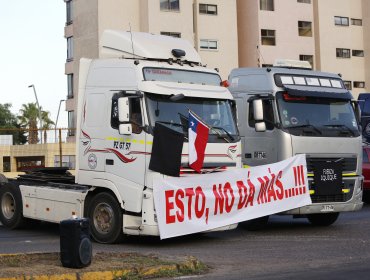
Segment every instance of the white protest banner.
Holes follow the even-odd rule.
[[[309,193],[305,155],[298,155],[289,159],[277,163],[244,169],[238,169],[222,172],[186,177],[161,179],[154,182],[154,199],[161,239],[205,231],[260,217],[277,213],[304,206],[312,203]]]

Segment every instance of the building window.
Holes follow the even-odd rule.
[[[356,19],[352,18],[351,20],[351,24],[354,25],[358,26],[362,26],[362,19]]]
[[[349,18],[347,17],[335,16],[334,19],[335,25],[340,26],[349,26]]]
[[[68,0],[70,1],[66,1],[66,25],[72,24],[73,18],[72,1],[73,0]]]
[[[336,57],[339,58],[349,58],[351,57],[350,53],[350,49],[338,48],[336,48]]]
[[[68,74],[67,77],[67,91],[68,89],[67,95],[67,99],[73,98],[74,94],[73,96],[73,74]]]
[[[260,0],[260,10],[273,11],[274,11],[274,0]]]
[[[217,15],[218,13],[217,9],[217,5],[205,4],[199,4],[199,13],[202,14]]]
[[[352,56],[360,57],[364,57],[364,51],[362,50],[352,50]]]
[[[54,167],[58,167],[63,166],[61,167],[66,167],[70,170],[74,170],[75,168],[76,162],[75,155],[63,155],[62,158],[62,165],[60,165],[60,157],[59,155],[55,155],[54,158]]]
[[[299,58],[300,61],[308,61],[311,65],[312,69],[314,69],[314,66],[313,55],[300,55]]]
[[[160,32],[161,35],[176,37],[177,38],[181,38],[181,33],[177,32]]]
[[[68,37],[67,40],[67,62],[72,61],[73,59],[73,37]]]
[[[68,136],[74,136],[75,134],[74,116],[74,111],[68,111]]]
[[[163,11],[179,11],[180,7],[179,2],[181,1],[177,0],[160,0],[160,10]]]
[[[312,37],[312,23],[307,21],[298,21],[298,26],[299,36],[303,36]]]
[[[343,81],[343,83],[346,89],[351,90],[352,90],[352,85],[351,81]]]
[[[304,3],[311,4],[311,0],[297,0],[298,3]]]
[[[275,34],[275,30],[271,30],[263,29],[261,31],[261,41],[262,45],[276,45]]]
[[[3,159],[3,172],[11,172],[11,161],[9,156],[4,156]]]
[[[218,42],[217,40],[201,39],[200,42],[200,49],[202,49],[217,50],[218,48]]]
[[[354,88],[365,88],[365,82],[363,81],[354,81],[353,84]]]

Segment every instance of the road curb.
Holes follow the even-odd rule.
[[[133,267],[119,269],[119,268],[102,271],[74,271],[70,268],[66,271],[55,273],[27,274],[27,271],[22,271],[23,275],[8,277],[0,277],[0,280],[104,280],[135,279],[141,279],[158,277],[162,277],[168,275],[179,276],[193,274],[199,274],[202,265],[195,257],[188,257],[186,261],[180,263],[168,264],[160,264],[150,267],[144,267],[141,265],[133,265]],[[0,258],[9,257],[25,256],[29,254],[0,254]]]
[[[26,275],[15,277],[10,277],[0,278],[0,280],[114,280],[122,278],[123,279],[127,279],[128,276],[133,276],[141,278],[151,278],[162,273],[174,273],[179,272],[178,265],[164,265],[159,267],[144,269],[135,269],[137,268],[118,270],[105,271],[85,272],[67,273],[63,274],[59,274],[47,275],[49,274],[41,275]]]

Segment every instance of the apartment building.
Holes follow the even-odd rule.
[[[329,72],[340,73],[355,97],[362,92],[370,92],[370,0],[286,0],[282,1],[272,0],[159,0],[65,0],[67,9],[67,17],[65,29],[65,35],[67,42],[67,59],[65,67],[68,84],[66,108],[69,118],[69,128],[77,126],[75,112],[77,104],[78,65],[80,57],[99,58],[99,39],[104,29],[114,29],[138,31],[179,37],[189,40],[199,52],[205,65],[219,69],[222,78],[226,79],[231,69],[235,67],[259,67],[272,65],[276,59],[289,59],[309,61],[314,69]],[[73,129],[69,140],[73,141]]]
[[[313,21],[314,21],[313,7],[310,0],[286,0],[282,1],[272,0],[238,0],[237,5],[239,48],[239,67],[259,67],[272,65],[276,59],[285,59],[304,60],[309,61],[314,68],[315,46]]]
[[[317,28],[315,35],[316,57],[317,69],[341,74],[347,87],[357,97],[359,93],[369,91],[370,83],[369,63],[370,49],[370,20],[369,16],[370,12],[370,4],[368,0],[327,0],[323,1],[315,0],[314,3],[315,25]]]
[[[76,116],[79,61],[80,57],[99,58],[99,40],[104,30],[111,29],[128,30],[180,37],[193,43],[200,55],[204,64],[212,68],[218,68],[223,79],[227,79],[227,76],[231,69],[238,66],[238,56],[236,8],[236,0],[223,1],[219,0],[201,1],[195,0],[85,0],[65,0],[67,9],[67,17],[65,29],[65,37],[67,41],[67,60],[65,66],[65,72],[67,76],[68,88],[66,107],[68,114],[68,128],[76,127]],[[69,141],[74,141],[74,130],[71,129]]]
[[[272,0],[237,0],[239,49],[239,67],[256,67],[272,65],[277,58],[309,61],[314,69],[329,72],[340,73],[348,89],[350,89],[356,98],[360,92],[369,92],[370,66],[370,21],[369,17],[370,11],[370,0],[286,0],[282,1]]]

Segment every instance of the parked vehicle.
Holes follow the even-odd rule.
[[[370,146],[366,145],[364,145],[363,148],[363,166],[362,173],[364,177],[363,190],[363,201],[367,203],[370,203]]]
[[[302,70],[302,61],[298,68],[293,64],[286,66],[281,62],[279,67],[257,68],[241,68],[232,70],[229,76],[229,89],[237,102],[238,116],[238,122],[243,148],[242,155],[243,165],[254,166],[276,162],[298,154],[306,154],[308,174],[308,181],[312,204],[307,206],[288,211],[282,214],[291,214],[297,217],[307,217],[310,222],[315,225],[329,225],[335,222],[341,212],[359,210],[362,206],[362,160],[361,153],[362,141],[359,129],[359,112],[358,107],[351,94],[345,87],[341,78],[336,74],[313,71],[307,68]],[[265,217],[255,221],[249,221],[245,224],[257,227],[266,223],[269,218]]]
[[[361,111],[361,124],[362,134],[365,141],[365,142],[370,143],[370,93],[360,93],[358,97],[358,101]]]
[[[108,30],[103,33],[99,60],[84,59],[80,60],[77,131],[77,160],[75,181],[71,182],[70,176],[65,176],[63,169],[49,170],[36,177],[32,175],[26,175],[17,180],[4,180],[0,189],[0,221],[8,228],[18,228],[24,219],[28,218],[58,223],[74,215],[90,219],[92,237],[97,241],[103,243],[113,243],[119,240],[123,234],[134,235],[159,235],[156,213],[153,201],[153,181],[157,178],[164,178],[165,174],[153,171],[149,167],[153,143],[153,135],[156,124],[161,124],[186,135],[187,131],[184,127],[182,117],[187,115],[189,108],[204,119],[210,117],[214,126],[209,134],[202,171],[223,170],[241,168],[240,139],[235,121],[236,109],[232,96],[226,88],[220,86],[221,79],[217,71],[203,67],[199,56],[190,43],[182,39],[145,33],[123,32]],[[181,172],[189,176],[201,176],[188,167],[188,144],[185,138],[181,159]],[[236,224],[217,229],[224,230],[236,228]]]

